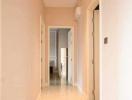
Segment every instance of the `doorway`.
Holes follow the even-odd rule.
[[[73,32],[72,28],[68,27],[50,27],[49,30],[49,51],[48,49],[49,53],[48,62],[49,62],[48,69],[48,80],[49,86],[54,86],[69,85],[73,85],[74,77],[74,66],[73,68],[74,62],[73,63],[74,54],[73,50],[74,45],[73,36]]]

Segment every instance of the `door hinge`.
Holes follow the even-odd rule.
[[[94,32],[93,30],[92,35],[94,38]]]
[[[41,58],[41,62],[43,62],[43,58]]]
[[[94,59],[92,59],[92,64],[94,64]]]
[[[94,36],[94,18],[93,16],[92,21],[93,25],[92,36]]]
[[[92,90],[92,94],[95,94],[95,90]]]
[[[43,85],[42,84],[43,84],[43,80],[41,79],[41,89],[43,89]]]
[[[94,18],[93,16],[92,21],[94,24]]]
[[[92,91],[93,99],[94,100],[95,100],[95,90]]]

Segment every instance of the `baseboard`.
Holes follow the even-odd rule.
[[[41,100],[41,91],[40,91],[36,100]]]
[[[88,100],[88,96],[78,84],[75,85],[77,86],[79,93],[80,91],[80,94],[86,99],[84,100]]]
[[[76,84],[77,88],[81,95],[82,93],[83,95],[83,91],[82,88],[78,85],[80,84]]]

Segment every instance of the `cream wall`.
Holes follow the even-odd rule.
[[[117,96],[118,96],[117,91],[119,87],[118,86],[118,64],[117,66],[119,54],[120,53],[118,47],[119,47],[118,43],[119,44],[118,40],[121,35],[122,34],[118,33],[118,24],[119,22],[118,17],[119,19],[118,13],[118,9],[117,11],[118,5],[113,5],[119,0],[113,0],[109,1],[107,0],[102,2],[101,12],[104,12],[100,15],[102,16],[101,18],[102,22],[101,22],[103,38],[107,36],[109,39],[109,43],[106,45],[104,45],[102,46],[103,50],[103,58],[102,75],[102,85],[101,83],[102,91],[102,100],[119,100]],[[122,8],[121,6],[120,10]],[[114,15],[114,16],[111,15],[115,14]]]
[[[78,44],[77,42],[78,46],[78,82],[79,88],[80,88],[82,92],[86,93],[87,91],[87,70],[88,66],[86,65],[88,65],[85,61],[86,57],[88,56],[86,52],[85,53],[86,49],[85,51],[86,47],[85,49],[86,43],[86,38],[85,40],[87,31],[86,29],[87,23],[86,24],[87,20],[87,17],[86,19],[87,15],[87,8],[89,1],[90,0],[84,0],[78,3],[80,4],[77,5],[81,6],[81,15],[79,19],[78,20],[78,32],[77,36]]]
[[[75,30],[74,34],[75,36],[75,40],[76,38],[76,23],[74,17],[74,8],[72,7],[67,7],[69,8],[65,7],[58,7],[60,8],[54,7],[47,7],[46,10],[46,20],[45,18],[46,22],[46,53],[45,53],[47,58],[46,59],[46,71],[47,69],[46,73],[47,71],[46,76],[46,83],[48,83],[48,68],[47,70],[48,66],[48,27],[51,26],[73,26]],[[75,71],[75,80],[76,78],[76,69]],[[75,50],[75,58],[76,58],[76,49]],[[76,48],[76,44],[75,43],[75,48]],[[76,59],[75,60],[74,58],[75,62],[76,62]],[[76,65],[75,66],[76,68]]]
[[[87,22],[86,24],[87,20],[86,18],[87,16],[87,12],[86,5],[84,4],[88,4],[89,1],[82,1],[77,5],[81,6],[81,15],[77,22],[78,22],[77,29],[78,29],[77,40],[77,46],[78,50],[77,52],[78,56],[77,54],[78,59],[77,61],[78,69],[77,73],[78,75],[77,84],[81,92],[85,94],[87,93],[87,88],[88,90],[87,83],[87,74],[86,74],[88,69],[86,68],[88,68],[86,64],[87,64],[85,61],[85,60],[87,56],[86,52],[85,51],[86,47],[85,49],[86,41],[85,42],[86,38],[85,40],[86,34],[86,28]]]
[[[74,24],[74,8],[70,7],[66,8],[61,7],[63,8],[52,7],[54,8],[50,7],[48,8],[47,6],[46,11],[46,26],[67,26],[65,25],[69,26],[73,26]]]
[[[41,71],[40,62],[40,15],[43,15],[43,2],[40,0],[2,0],[2,80],[2,99],[0,100],[36,100],[39,94],[41,87],[41,79],[40,72]]]
[[[0,100],[2,99],[1,96],[1,92],[2,88],[1,90],[2,86],[1,85],[2,85],[1,81],[2,82],[1,74],[2,76],[1,71],[1,66],[2,68],[1,63],[1,33],[2,35],[1,28],[1,15],[2,17],[1,13],[2,9],[1,8],[1,0],[0,0]]]
[[[131,79],[132,74],[131,70],[132,70],[132,46],[132,10],[131,12],[132,6],[132,1],[130,0],[101,0],[101,5],[102,5],[101,9],[101,13],[102,19],[101,17],[102,22],[101,27],[102,25],[101,31],[102,29],[101,33],[103,34],[103,38],[106,37],[110,38],[109,39],[109,43],[106,45],[102,45],[103,47],[103,58],[102,75],[102,81],[101,88],[102,86],[101,96],[101,100],[132,100],[132,96],[131,92],[132,88],[132,77]]]

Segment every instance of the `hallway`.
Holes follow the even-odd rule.
[[[53,86],[49,87],[47,87],[41,91],[43,92],[42,93],[41,100],[85,100],[83,96],[81,95],[77,89],[77,88],[69,86]]]
[[[132,0],[0,0],[0,100],[132,100],[132,30]],[[55,28],[57,29],[56,33],[58,34],[58,28],[66,28],[71,29],[69,37],[67,46],[62,47],[58,42],[62,40],[64,43],[64,39],[59,39],[59,35],[52,36],[56,39],[53,43],[58,50],[55,50],[55,55],[51,55],[51,62],[54,61],[53,65],[49,63],[50,59],[50,49],[51,51],[50,42],[50,29]],[[52,69],[55,69],[52,77],[49,73]],[[59,56],[63,58],[62,60],[57,59]],[[66,76],[61,79],[60,75]],[[70,55],[68,55],[68,48],[70,52]],[[58,74],[55,72],[63,72]],[[58,69],[52,67],[56,67],[57,65]],[[70,73],[67,76],[66,73]],[[53,79],[51,82],[50,78]],[[68,84],[68,86],[63,86]],[[59,55],[62,54],[63,56]]]

